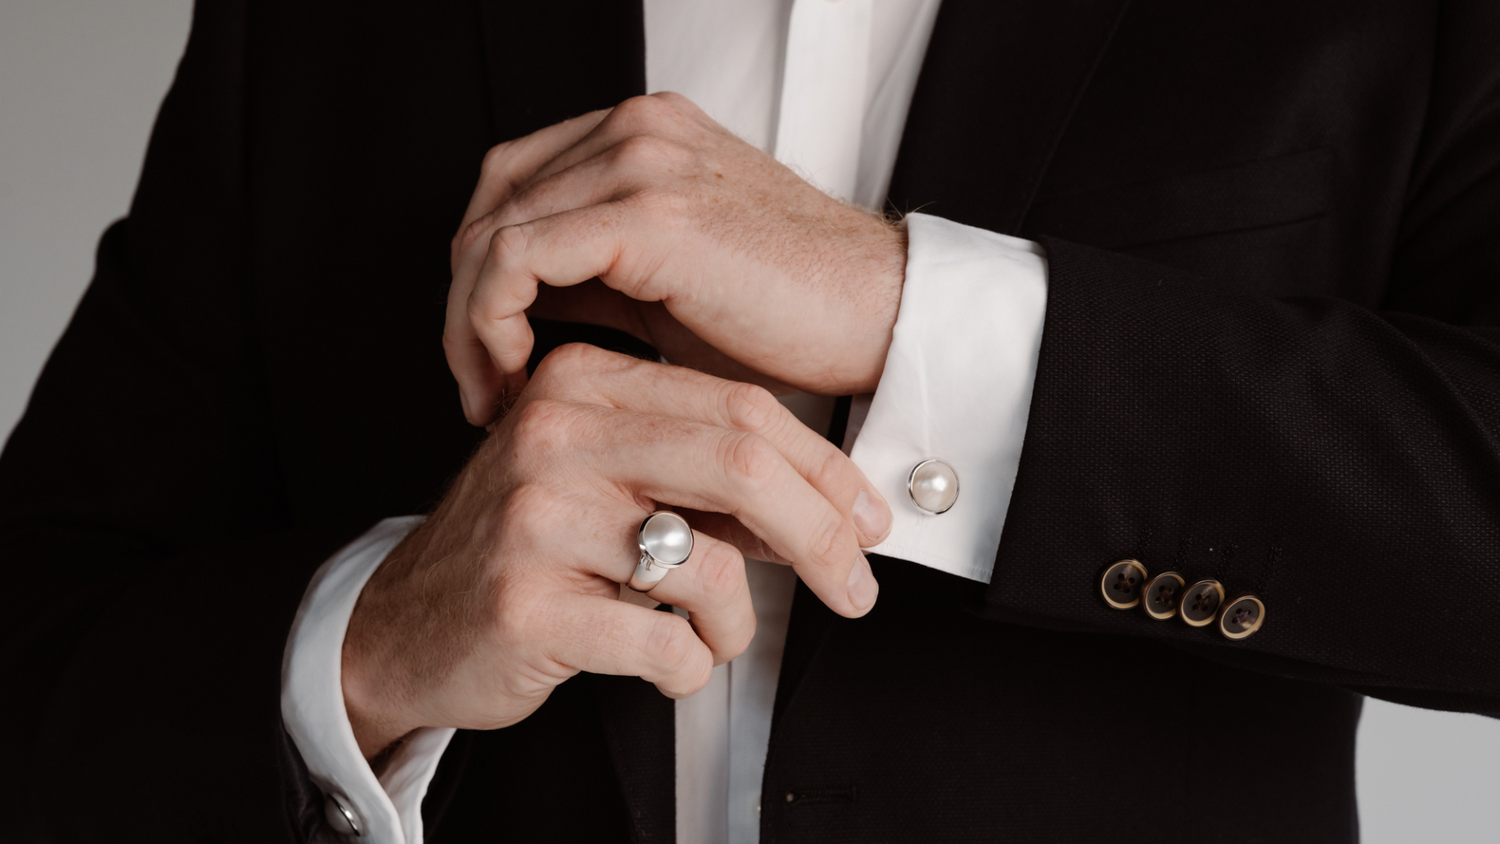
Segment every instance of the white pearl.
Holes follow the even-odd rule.
[[[913,470],[909,479],[908,488],[911,499],[918,508],[930,514],[940,514],[950,509],[957,501],[959,490],[959,481],[956,471],[945,461],[938,459],[929,459],[917,465]]]
[[[649,517],[641,531],[641,541],[645,545],[646,551],[663,564],[672,565],[683,562],[690,556],[693,545],[693,538],[691,530],[684,519],[674,513],[659,513]]]

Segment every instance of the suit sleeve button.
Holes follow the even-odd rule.
[[[1143,608],[1151,618],[1161,620],[1169,619],[1176,615],[1185,583],[1184,578],[1178,573],[1169,571],[1160,573],[1147,580],[1143,586]]]
[[[1100,590],[1105,601],[1112,607],[1118,609],[1128,609],[1139,605],[1143,586],[1148,578],[1148,571],[1139,561],[1132,559],[1125,559],[1113,563],[1104,570],[1100,580]]]
[[[1212,623],[1223,602],[1225,593],[1221,584],[1215,579],[1205,579],[1196,582],[1186,588],[1182,594],[1179,606],[1181,618],[1188,624],[1194,627],[1203,627]]]
[[[1256,595],[1245,594],[1225,603],[1218,613],[1218,626],[1221,633],[1228,639],[1237,640],[1248,638],[1260,629],[1265,619],[1265,605]]]

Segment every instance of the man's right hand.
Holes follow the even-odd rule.
[[[865,614],[879,591],[861,549],[878,543],[890,527],[890,509],[855,465],[827,440],[803,426],[764,389],[575,344],[560,348],[545,359],[511,411],[497,423],[432,516],[393,551],[364,588],[345,635],[342,682],[347,711],[361,749],[368,759],[419,726],[500,729],[535,712],[556,686],[580,671],[643,677],[674,699],[691,695],[707,682],[712,667],[745,650],[756,628],[741,553],[787,563],[831,609],[850,618]],[[657,504],[679,508],[696,530],[693,556],[650,591],[651,598],[689,611],[691,621],[618,599],[637,564],[636,530]]]

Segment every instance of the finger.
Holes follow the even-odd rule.
[[[582,202],[556,204],[552,210],[527,214],[507,213],[507,221],[497,221],[496,212],[523,193],[590,162],[596,166],[579,174],[587,178],[606,168],[638,172],[644,167],[683,166],[689,156],[684,146],[672,142],[666,135],[646,131],[666,129],[667,115],[675,115],[686,98],[666,93],[630,99],[614,109],[594,112],[497,147],[486,156],[484,172],[454,242],[450,266],[457,277],[462,267],[478,267],[473,261],[482,258],[485,243],[498,226],[524,221],[586,203]]]
[[[690,615],[689,621],[700,638],[711,650],[716,665],[733,659],[745,651],[753,638],[756,628],[756,619],[746,578],[744,558],[734,546],[695,530],[693,552],[687,562],[669,572],[647,593],[655,600],[686,610]],[[632,560],[629,568],[634,572],[635,564]]]
[[[598,429],[610,432],[576,451],[575,459],[588,462],[591,471],[614,480],[630,493],[670,505],[731,514],[792,565],[809,587],[833,610],[851,618],[865,614],[879,593],[854,531],[842,514],[801,476],[767,439],[754,433],[727,430],[685,420],[599,408]]]
[[[888,536],[892,520],[890,507],[859,467],[832,442],[803,424],[764,387],[726,380],[689,369],[630,359],[627,365],[606,367],[586,366],[595,375],[583,371],[562,381],[587,394],[587,399],[625,409],[687,419],[730,430],[753,432],[767,439],[795,470],[849,520],[859,534],[861,547],[874,547]]]
[[[792,561],[780,556],[762,539],[732,516],[726,514],[676,507],[676,511],[691,523],[696,530],[736,548],[745,558],[766,561],[790,566]]]
[[[528,183],[495,207],[470,223],[481,259],[486,246],[483,242],[501,227],[522,223],[610,200],[644,184],[652,175],[674,164],[680,164],[683,152],[677,147],[646,136],[628,138],[603,152],[564,169]]]
[[[468,354],[459,358],[455,373],[467,398],[472,393],[477,403],[495,402],[487,370],[474,361],[475,342],[483,346],[494,369],[512,381],[523,380],[533,340],[524,312],[536,298],[538,283],[567,287],[597,276],[615,288],[639,286],[630,284],[651,271],[634,260],[655,236],[647,227],[639,226],[621,201],[612,201],[499,229],[491,240],[489,252],[464,309],[470,331],[458,336]],[[618,261],[630,269],[621,275],[613,272]],[[450,294],[450,319],[458,302]],[[626,288],[625,293],[639,299],[641,295]]]
[[[756,620],[745,572],[744,558],[736,547],[694,529],[692,553],[682,565],[672,569],[646,593],[653,600],[689,611],[693,628],[713,652],[715,664],[727,662],[746,650],[755,632]],[[630,583],[638,565],[638,530],[650,511],[623,505],[589,519],[588,530],[575,526],[569,540],[551,539],[569,542],[575,549],[581,572],[623,584]],[[618,529],[597,529],[604,525],[618,525]]]
[[[688,621],[672,613],[647,609],[599,595],[571,595],[555,614],[543,647],[546,657],[568,668],[593,673],[640,677],[656,685],[666,696],[679,699],[698,691],[707,683],[714,663],[712,652],[694,631]]]
[[[482,219],[507,200],[534,175],[535,170],[589,132],[609,113],[605,110],[582,115],[490,149],[481,168],[481,176],[451,248],[450,267],[453,273],[448,299],[443,340],[445,355],[459,385],[465,416],[475,426],[489,423],[498,411],[500,399],[505,392],[518,392],[525,384],[524,372],[502,373],[494,368],[489,357],[466,320],[466,304],[485,254],[492,228]]]
[[[467,297],[458,297],[450,293],[442,342],[446,361],[459,386],[460,398],[466,421],[477,426],[486,426],[499,415],[504,395],[518,395],[526,383],[524,364],[517,372],[505,373],[496,367],[488,350],[475,332],[467,313]],[[533,341],[531,328],[524,318],[512,328],[519,336],[514,340],[529,351]]]
[[[481,166],[481,174],[466,210],[459,231],[460,240],[469,225],[505,202],[536,175],[537,170],[593,131],[609,113],[607,109],[592,112],[546,127],[530,134],[495,146],[486,154]]]
[[[718,128],[686,98],[673,92],[659,92],[625,100],[611,110],[588,132],[579,137],[575,143],[538,168],[532,177],[533,181],[544,179],[596,156],[631,138],[663,140],[681,139],[683,133],[689,126],[683,118],[692,120],[692,128]]]

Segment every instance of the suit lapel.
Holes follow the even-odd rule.
[[[508,3],[503,0],[478,0],[493,122],[498,140],[508,140],[589,111],[610,107],[632,96],[645,93],[645,56],[643,7],[639,0],[538,0]]]
[[[900,213],[921,210],[958,222],[1010,234],[1017,234],[1057,143],[1130,1],[1126,0],[945,0],[940,10],[909,113],[889,194],[891,203]]]

